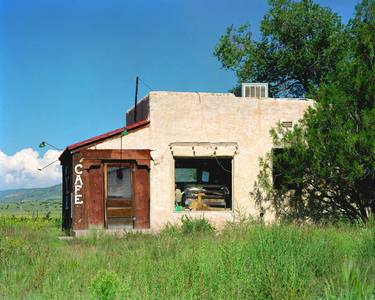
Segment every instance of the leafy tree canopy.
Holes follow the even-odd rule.
[[[303,0],[299,2],[288,0],[269,0],[270,9],[261,22],[261,39],[257,41],[252,40],[252,35],[248,24],[237,27],[231,26],[227,29],[226,34],[222,36],[214,51],[214,55],[218,58],[224,68],[230,69],[235,71],[239,82],[268,82],[270,86],[270,93],[276,96],[291,96],[298,97],[305,96],[312,88],[317,87],[324,77],[335,68],[336,62],[340,56],[345,42],[342,23],[340,17],[328,8],[324,8],[310,0]],[[238,93],[238,87],[233,90]]]
[[[347,39],[346,50],[334,70],[330,72],[315,94],[318,103],[306,113],[302,121],[291,130],[286,130],[280,126],[271,131],[275,146],[286,149],[277,155],[270,154],[261,161],[261,171],[254,191],[260,207],[271,205],[279,216],[304,220],[308,219],[317,221],[327,218],[338,218],[342,217],[352,220],[361,219],[365,222],[375,211],[375,110],[374,106],[375,90],[375,0],[363,0],[356,8],[355,15],[346,28]],[[278,189],[274,188],[270,179],[273,174],[274,178],[280,176]]]

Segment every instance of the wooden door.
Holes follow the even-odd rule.
[[[106,208],[106,227],[110,229],[113,228],[133,228],[134,220],[134,199],[133,168],[131,164],[119,163],[114,164],[106,164],[105,172],[106,198],[105,196]]]

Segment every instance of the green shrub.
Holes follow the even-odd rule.
[[[99,271],[92,281],[90,287],[91,294],[93,299],[108,300],[115,299],[119,296],[121,281],[119,277],[116,273],[109,271],[103,270],[105,271]]]

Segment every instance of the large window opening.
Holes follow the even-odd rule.
[[[175,158],[175,211],[198,210],[207,210],[226,211],[232,209],[232,158]]]

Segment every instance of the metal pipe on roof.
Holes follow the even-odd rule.
[[[134,113],[134,122],[136,122],[137,114],[137,106],[138,90],[138,86],[139,78],[137,75],[136,79],[136,83],[135,96]]]

